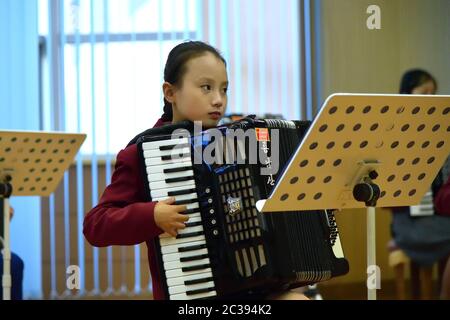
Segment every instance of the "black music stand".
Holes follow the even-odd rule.
[[[57,187],[65,171],[72,162],[81,145],[86,138],[86,134],[77,134],[23,131],[0,131],[0,215],[3,215],[3,225],[0,229],[3,234],[3,258],[4,262],[3,273],[3,300],[10,300],[11,281],[10,266],[11,254],[10,249],[9,200],[10,196],[49,196]]]
[[[262,212],[355,208],[367,207],[367,256],[368,270],[376,266],[375,255],[375,207],[385,207],[408,206],[418,204],[428,189],[450,152],[450,96],[410,95],[334,94],[327,99],[288,165],[281,176],[270,197],[257,203],[258,210]],[[376,292],[368,277],[368,300],[376,299]]]

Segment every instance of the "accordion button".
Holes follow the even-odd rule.
[[[208,195],[211,191],[210,188],[206,188],[205,191]]]
[[[214,212],[214,209],[210,209],[209,212],[210,214],[214,214],[215,210]]]
[[[215,229],[214,228],[213,233],[216,237],[217,236],[219,232],[217,231],[219,230]]]
[[[211,224],[215,225],[216,224],[216,220],[214,219],[212,219],[211,222]]]
[[[210,205],[213,201],[213,199],[211,198],[210,199],[209,197],[208,202]]]

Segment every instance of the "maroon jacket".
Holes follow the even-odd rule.
[[[163,232],[156,224],[154,218],[154,209],[156,202],[146,202],[144,183],[142,177],[137,149],[137,145],[133,144],[118,153],[116,163],[111,183],[105,190],[97,206],[88,212],[84,219],[83,232],[88,242],[94,246],[101,247],[115,245],[134,245],[146,242],[148,250],[148,257],[153,286],[153,295],[155,300],[164,298],[155,252],[152,245],[152,240]],[[160,118],[154,127],[158,127],[164,125]]]
[[[444,185],[442,185],[437,194],[435,200],[435,207],[437,212],[443,215],[449,215],[450,217],[450,176],[447,181]]]

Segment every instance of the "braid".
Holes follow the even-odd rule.
[[[164,105],[163,114],[161,118],[164,122],[171,122],[173,119],[173,115],[172,104],[169,102],[164,98]]]

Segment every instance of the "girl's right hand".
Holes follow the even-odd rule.
[[[177,229],[185,229],[185,222],[189,220],[188,216],[180,213],[187,210],[187,205],[173,205],[176,199],[172,197],[165,200],[158,202],[155,207],[154,212],[154,217],[156,225],[165,232],[174,237],[176,237],[178,233]]]

